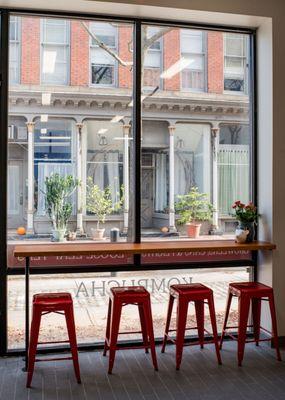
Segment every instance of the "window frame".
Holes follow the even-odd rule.
[[[44,37],[44,28],[45,30],[44,21],[50,18],[42,17],[44,18],[40,18],[40,84],[50,86],[68,86],[70,83],[70,68],[71,62],[70,58],[71,54],[71,24],[69,19],[66,19],[66,35],[67,43],[57,43],[45,42],[43,41]],[[43,78],[44,75],[43,70],[43,52],[44,46],[61,46],[59,47],[66,50],[66,60],[65,64],[66,72],[66,81],[63,83],[55,83],[45,82]],[[64,20],[63,18],[60,20]]]
[[[9,84],[16,85],[22,84],[21,83],[21,58],[22,60],[21,53],[21,42],[22,44],[21,38],[22,40],[21,30],[22,26],[20,17],[16,15],[13,15],[14,18],[16,18],[17,29],[18,31],[18,39],[16,40],[11,40],[9,35],[9,48],[11,44],[12,43],[17,45],[17,60],[18,64],[17,69],[17,78],[16,82],[11,82],[9,78]],[[9,76],[11,75],[9,70]],[[9,57],[9,61],[10,63],[10,59]]]
[[[152,49],[151,46],[148,50],[148,52],[156,54],[159,53],[159,67],[146,67],[146,69],[155,69],[159,70],[159,77],[163,71],[164,67],[164,37],[162,36],[156,41],[160,43],[160,48],[158,49]],[[146,86],[142,85],[144,90],[148,91],[147,92],[152,90],[157,86]],[[159,83],[158,88],[161,89],[163,88],[163,80],[160,76],[159,81]],[[143,66],[144,68],[145,70],[145,61]],[[152,25],[148,25],[149,28]]]
[[[227,55],[225,54],[226,44],[225,46],[226,40],[226,36],[229,35],[229,32],[225,32],[223,35],[223,50],[224,48],[223,57],[223,93],[227,94],[238,95],[248,95],[249,85],[249,60],[248,62],[249,56],[249,51],[246,38],[243,38],[243,42],[244,56],[231,55]],[[226,58],[232,58],[244,60],[244,82],[243,84],[244,88],[242,91],[228,90],[225,89],[225,79],[226,74],[225,69],[225,62]],[[230,79],[232,78],[227,78]]]
[[[100,48],[100,46],[95,44],[94,46],[92,43],[92,39],[90,36],[89,41],[89,61],[88,59],[89,65],[89,85],[90,87],[113,88],[111,87],[116,88],[118,85],[118,77],[119,65],[117,60],[114,60],[114,82],[111,84],[105,84],[99,83],[97,84],[92,82],[92,61],[91,63],[92,55],[92,49]],[[119,46],[119,30],[117,26],[116,28],[115,41],[115,47],[111,47],[113,51],[114,50],[118,52]],[[94,24],[97,22],[107,22],[108,24],[108,21],[99,21],[93,20],[92,23]],[[97,65],[108,66],[110,65],[100,64],[94,64]],[[88,26],[91,30],[92,32],[92,27]]]
[[[216,25],[198,24],[186,24],[180,21],[167,21],[143,18],[117,17],[88,14],[43,11],[39,15],[45,18],[45,16],[75,19],[79,18],[107,20],[128,22],[134,24],[135,49],[134,72],[134,94],[133,121],[135,128],[134,143],[138,146],[135,146],[134,157],[135,170],[138,171],[140,167],[140,148],[141,130],[139,126],[141,121],[140,101],[141,97],[139,73],[135,73],[139,68],[141,64],[140,50],[141,24],[167,24],[178,27],[194,28],[217,31],[225,31],[250,34],[250,49],[251,61],[249,71],[251,79],[250,84],[250,109],[251,113],[250,128],[253,141],[251,150],[253,155],[253,169],[250,174],[254,180],[252,185],[253,193],[253,201],[256,201],[257,185],[257,162],[256,158],[257,152],[256,87],[256,66],[255,61],[256,39],[256,30],[239,27],[228,27]],[[7,350],[7,275],[23,275],[23,269],[9,270],[7,263],[7,235],[6,226],[7,206],[6,191],[2,190],[0,197],[0,210],[2,214],[0,230],[3,239],[0,244],[2,266],[0,270],[0,329],[3,333],[0,343],[0,356],[21,354],[20,351]],[[38,10],[16,9],[0,9],[1,17],[1,32],[0,39],[1,43],[0,72],[2,76],[2,81],[0,103],[0,126],[3,131],[7,131],[8,121],[8,80],[9,16],[22,13],[33,16],[39,16]],[[44,267],[35,273],[42,274],[51,274],[66,273],[130,271],[137,270],[148,270],[163,269],[168,270],[176,268],[173,264],[141,265],[139,257],[135,257],[132,265],[100,266],[92,268],[83,265],[79,267],[63,268]],[[197,263],[188,262],[179,264],[179,269],[219,267],[220,268],[236,266],[253,266],[253,276],[256,278],[257,256],[254,254],[251,260],[228,261]],[[2,187],[7,187],[7,154],[6,150],[8,142],[7,135],[2,135],[0,150],[1,154],[0,162],[3,173],[0,178]],[[137,234],[140,227],[140,221],[136,220],[134,242],[138,242],[139,238]],[[140,213],[138,200],[135,205],[135,216],[139,217]],[[140,177],[135,176],[136,188],[140,182]],[[59,348],[45,350],[58,352]]]
[[[207,92],[207,59],[208,61],[207,54],[207,31],[205,31],[201,30],[202,36],[202,51],[201,53],[191,52],[183,52],[182,49],[182,36],[183,32],[181,29],[180,34],[180,58],[181,56],[182,58],[183,54],[198,56],[202,56],[203,66],[203,70],[198,70],[203,72],[203,89],[187,88],[183,87],[182,79],[182,75],[183,71],[180,72],[180,91],[185,92],[189,92],[202,93]],[[185,70],[196,71],[189,68],[185,68]],[[188,28],[184,30],[186,31]],[[191,30],[191,28],[188,29]]]

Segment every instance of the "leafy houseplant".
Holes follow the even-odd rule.
[[[70,217],[72,213],[72,203],[69,201],[71,196],[76,189],[80,182],[71,175],[66,176],[62,176],[58,173],[54,173],[45,179],[45,188],[46,186],[45,198],[46,210],[51,220],[53,225],[53,230],[52,232],[54,241],[63,241],[66,233],[67,224]]]
[[[91,229],[92,235],[94,240],[103,238],[105,229],[104,228],[100,229],[100,223],[105,223],[106,216],[114,212],[119,210],[121,206],[123,201],[123,197],[114,205],[111,194],[110,187],[106,187],[105,189],[100,189],[98,185],[94,184],[92,179],[90,176],[87,181],[86,207],[87,211],[93,214],[97,217],[97,229]],[[119,196],[122,193],[118,193]]]
[[[208,200],[208,195],[205,193],[200,193],[197,187],[192,187],[189,193],[184,195],[177,195],[178,200],[175,205],[176,211],[180,214],[180,218],[177,223],[183,224],[186,223],[187,227],[187,233],[189,237],[193,238],[197,238],[200,234],[201,222],[211,220],[213,212],[213,208],[212,204]]]
[[[257,211],[257,207],[251,202],[250,202],[246,205],[240,201],[237,201],[233,204],[232,208],[233,208],[235,212],[234,217],[238,220],[239,224],[239,229],[244,230],[248,230],[248,233],[246,238],[246,242],[252,242],[254,238],[255,234],[255,225],[257,225],[257,223],[259,215]]]

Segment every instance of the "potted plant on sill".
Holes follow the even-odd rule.
[[[200,193],[197,187],[192,187],[189,193],[184,195],[177,195],[178,200],[175,205],[176,212],[180,213],[180,218],[177,222],[181,224],[186,224],[188,237],[193,238],[197,238],[200,234],[200,230],[202,221],[207,221],[211,220],[213,212],[213,208],[212,204],[208,200],[208,195],[205,193]]]
[[[255,227],[257,223],[259,215],[257,211],[257,207],[251,202],[246,205],[240,201],[236,201],[232,207],[236,213],[232,215],[238,220],[238,226],[236,232],[236,237],[237,241],[242,242],[246,242],[248,243],[253,241],[255,236]]]
[[[52,240],[61,242],[65,240],[65,236],[67,228],[67,224],[70,217],[72,213],[72,203],[69,201],[71,196],[74,192],[79,184],[79,181],[71,175],[66,176],[62,176],[58,173],[54,173],[45,179],[45,185],[46,189],[45,196],[46,211],[50,218],[53,226],[52,235]]]
[[[118,196],[121,199],[114,205],[111,194],[110,187],[106,187],[105,189],[100,189],[99,186],[93,183],[93,180],[90,176],[87,181],[86,206],[87,211],[93,214],[97,217],[97,225],[96,229],[92,228],[91,229],[92,236],[93,240],[102,240],[104,237],[105,228],[100,228],[100,223],[104,224],[107,216],[120,209],[123,201],[123,197],[118,192]],[[120,190],[123,191],[123,189]]]

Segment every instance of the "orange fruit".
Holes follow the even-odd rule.
[[[26,234],[26,230],[25,227],[18,227],[17,230],[17,234],[20,235],[25,235]]]

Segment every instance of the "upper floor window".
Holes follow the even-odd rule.
[[[41,71],[41,81],[45,84],[55,84],[64,85],[68,84],[69,78],[69,69],[70,25],[69,21],[55,18],[51,19],[42,19],[42,38],[41,42],[42,46]]]
[[[204,32],[202,31],[186,29],[181,29],[181,57],[185,62],[185,66],[182,71],[181,76],[181,85],[183,90],[203,91],[205,87],[205,45]]]
[[[9,50],[9,79],[11,84],[16,84],[20,82],[20,18],[15,16],[11,16],[9,26],[9,41],[10,45]]]
[[[148,47],[144,59],[144,77],[143,75],[144,81],[144,89],[151,88],[160,87],[160,83],[161,79],[160,78],[162,63],[162,48],[163,46],[162,35]],[[145,26],[146,32],[145,31],[146,40],[153,38],[162,28],[151,26]]]
[[[91,42],[90,56],[91,64],[91,83],[95,85],[112,86],[116,85],[116,69],[117,63],[115,57],[99,46],[98,42],[92,37]],[[96,22],[90,24],[90,28],[95,37],[109,49],[112,54],[112,52],[115,54],[117,50],[117,27],[112,24],[106,23],[100,23]]]
[[[247,90],[246,84],[247,70],[247,36],[240,34],[225,33],[224,36],[224,91],[240,92],[245,93]]]

